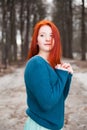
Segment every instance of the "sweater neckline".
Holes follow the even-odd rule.
[[[42,57],[39,55],[34,55],[39,58],[48,65],[49,68],[54,72],[55,72],[55,68],[54,70],[49,63]]]
[[[43,57],[39,55],[35,55],[40,58],[47,64],[53,69],[48,61],[43,58]]]
[[[41,59],[43,60],[48,64],[50,65],[48,61],[43,58],[42,56],[38,55],[35,56],[42,58]]]

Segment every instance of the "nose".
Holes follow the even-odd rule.
[[[50,36],[46,36],[46,41],[50,41],[51,40]]]

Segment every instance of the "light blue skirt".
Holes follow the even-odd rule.
[[[24,130],[51,130],[46,128],[45,128],[41,126],[34,121],[29,117],[28,118],[26,121],[24,125]],[[63,130],[62,128],[61,130]]]

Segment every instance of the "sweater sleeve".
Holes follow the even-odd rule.
[[[68,76],[68,72],[66,71],[58,71],[58,75],[57,82],[54,84],[51,83],[50,80],[49,74],[46,66],[44,63],[34,62],[30,63],[32,64],[27,65],[25,72],[25,78],[26,88],[30,90],[40,107],[45,111],[52,108],[52,107],[56,107],[55,106],[58,102],[60,97],[63,92]]]
[[[72,73],[71,75],[70,72],[66,83],[65,86],[63,93],[64,93],[64,99],[66,99],[68,95],[70,88],[71,81],[72,77]]]

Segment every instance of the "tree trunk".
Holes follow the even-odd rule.
[[[82,60],[86,60],[86,39],[85,41],[86,37],[86,36],[85,32],[86,34],[85,29],[85,13],[84,0],[82,0],[82,17],[81,21],[82,19],[81,24],[81,45],[82,53],[81,58]]]
[[[29,6],[29,4],[32,4],[28,2],[30,1],[27,0],[26,7],[27,7],[27,11],[26,22],[27,20],[26,26],[26,30],[25,39],[24,52],[25,55],[24,56],[25,60],[27,58],[29,45],[29,30],[30,22],[29,24],[30,18],[29,20],[30,16],[30,12],[28,11],[30,11]]]
[[[19,1],[21,2],[20,5],[21,3],[20,14],[20,26],[21,40],[21,60],[24,56],[24,19],[25,21],[24,16],[24,0]]]
[[[68,26],[67,24],[68,28],[68,56],[69,58],[73,58],[72,51],[72,37],[73,33],[72,24],[73,26],[72,20],[72,16],[73,18],[72,13],[72,0],[69,0],[69,4],[68,17]]]
[[[11,41],[12,55],[12,60],[15,61],[17,60],[17,50],[16,37],[16,30],[15,21],[16,23],[15,16],[15,0],[11,0],[11,5],[10,12],[10,16],[11,28],[10,27],[11,31]]]
[[[6,69],[7,67],[7,47],[6,43],[7,45],[6,40],[6,31],[7,23],[6,16],[7,8],[6,4],[7,4],[5,0],[3,0],[2,3],[2,9],[3,19],[2,17],[3,22],[1,23],[3,23],[2,28],[2,65],[3,63]]]

